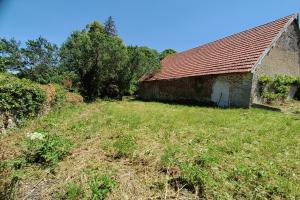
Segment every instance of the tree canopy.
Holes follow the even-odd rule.
[[[20,69],[18,76],[28,78],[34,81],[41,83],[46,83],[53,82],[55,78],[59,75],[57,69],[59,65],[59,54],[58,56],[59,49],[56,45],[51,43],[44,38],[40,37],[34,40],[27,40],[25,48],[21,48],[21,52],[24,65]]]
[[[129,94],[134,94],[137,90],[138,84],[138,80],[144,75],[159,70],[160,66],[159,58],[159,54],[156,50],[146,47],[130,46],[126,49],[128,50],[129,59],[127,73],[128,81],[128,90]]]
[[[118,35],[115,23],[112,17],[108,17],[103,26],[98,20],[88,24],[81,30],[74,31],[67,39],[60,48],[42,37],[32,40],[28,40],[22,48],[19,42],[14,39],[9,40],[5,39],[0,39],[0,71],[6,71],[13,70],[16,75],[23,78],[28,78],[32,80],[43,84],[52,83],[60,83],[65,85],[67,89],[79,91],[87,100],[92,100],[99,97],[104,97],[117,98],[123,95],[135,94],[138,89],[138,81],[144,74],[148,74],[159,70],[160,66],[160,62],[161,58],[176,52],[170,49],[163,51],[160,55],[156,50],[146,47],[130,46],[126,46]]]
[[[61,47],[61,53],[62,65],[66,66],[70,70],[74,71],[79,77],[81,86],[80,90],[85,97],[90,100],[94,99],[97,97],[103,97],[107,96],[114,97],[119,94],[119,84],[118,86],[119,73],[127,62],[128,58],[126,46],[123,44],[122,40],[118,37],[107,34],[104,27],[99,22],[95,21],[90,24],[83,30],[74,32]]]
[[[176,50],[172,49],[167,49],[161,52],[159,57],[160,59],[161,60],[162,60],[167,57],[167,56],[172,55],[177,53]]]
[[[113,36],[117,36],[117,30],[115,22],[112,17],[113,16],[109,16],[107,20],[106,20],[104,24],[105,26],[105,31],[106,31],[108,35]]]
[[[0,71],[15,70],[19,69],[24,66],[24,63],[22,61],[22,55],[20,49],[20,42],[19,42],[14,39],[6,40],[8,39],[2,38],[0,40]]]

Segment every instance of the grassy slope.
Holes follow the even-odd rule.
[[[106,173],[112,172],[118,184],[108,198],[113,199],[143,199],[159,197],[165,198],[174,197],[181,199],[185,197],[193,198],[194,194],[185,190],[176,191],[164,183],[171,178],[161,171],[161,158],[167,148],[175,148],[179,152],[174,156],[183,161],[193,162],[200,157],[202,161],[202,180],[204,184],[204,195],[208,198],[237,199],[261,198],[294,199],[300,198],[300,114],[285,114],[277,112],[255,109],[221,109],[129,101],[118,102],[98,101],[91,104],[81,104],[74,106],[68,106],[61,111],[57,111],[28,123],[24,128],[17,130],[6,136],[1,136],[0,149],[3,160],[15,157],[21,153],[22,147],[21,142],[26,134],[35,131],[40,131],[64,135],[75,143],[70,156],[61,161],[55,169],[55,173],[46,173],[50,170],[33,165],[28,166],[23,170],[24,175],[17,192],[18,197],[23,197],[29,194],[29,198],[38,198],[43,196],[49,198],[57,198],[65,189],[69,183],[77,183],[89,194],[87,186],[88,170],[101,171]],[[113,158],[115,141],[121,140],[128,135],[133,136],[135,144],[134,148],[128,148],[130,152],[127,157]]]

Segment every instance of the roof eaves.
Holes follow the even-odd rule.
[[[288,27],[295,19],[298,20],[299,15],[300,14],[296,13],[292,15],[290,20],[289,20],[278,34],[272,41],[270,44],[264,51],[257,61],[253,66],[251,70],[251,73],[253,73],[257,70],[256,69],[261,63],[264,58],[270,51],[273,46],[275,46],[276,43],[280,37],[283,33],[284,32],[285,32]]]
[[[167,81],[176,80],[184,78],[198,77],[211,76],[221,75],[232,74],[242,74],[251,73],[251,71],[247,70],[233,70],[229,72],[228,71],[224,72],[218,72],[208,73],[200,75],[199,74],[189,75],[182,76],[170,77],[166,78],[164,77],[157,79],[146,79],[142,80],[138,82],[146,82],[159,81],[163,80]]]

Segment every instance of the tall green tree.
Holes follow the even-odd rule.
[[[24,64],[22,60],[22,56],[20,48],[20,42],[19,42],[14,39],[6,40],[8,39],[2,38],[0,40],[0,71],[14,71],[18,70],[24,66]]]
[[[122,85],[126,85],[129,94],[133,94],[137,91],[138,87],[138,80],[144,75],[158,71],[160,69],[159,54],[156,50],[147,47],[129,46],[127,48],[129,59],[127,66],[127,67],[123,76],[125,81],[127,82]]]
[[[162,51],[159,56],[160,60],[162,60],[168,56],[172,55],[177,53],[176,50],[172,49],[167,49],[163,51]]]
[[[88,100],[92,100],[98,97],[102,97],[106,96],[113,97],[120,95],[119,74],[127,63],[128,59],[127,50],[121,39],[119,37],[111,36],[99,22],[95,21],[88,25],[84,30],[73,32],[66,42],[62,45],[60,53],[62,61],[62,65],[73,71],[78,75],[80,82],[80,91]]]
[[[113,36],[117,36],[117,30],[115,22],[112,17],[113,16],[109,16],[107,20],[106,20],[104,24],[105,26],[105,31],[106,31],[108,35]]]
[[[59,75],[58,69],[59,61],[59,49],[56,45],[51,43],[44,38],[40,37],[35,40],[27,40],[25,48],[21,49],[23,60],[24,66],[20,70],[19,76],[22,77],[28,78],[32,80],[40,83],[44,83],[55,82],[55,80]]]

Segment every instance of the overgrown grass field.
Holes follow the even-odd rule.
[[[0,147],[0,189],[2,197],[8,197],[20,199],[157,199],[300,199],[300,118],[299,111],[284,113],[259,109],[223,109],[133,101],[98,101],[88,104],[68,105],[45,116],[28,122],[21,128],[1,136]],[[43,137],[39,139],[28,138],[28,134],[35,132]]]

